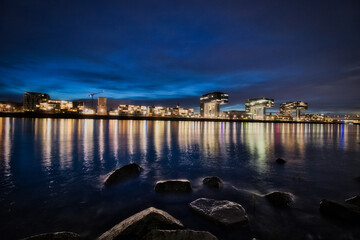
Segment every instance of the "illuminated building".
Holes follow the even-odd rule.
[[[95,110],[91,108],[85,108],[83,112],[82,113],[82,114],[87,115],[94,115],[95,114]]]
[[[226,111],[225,113],[225,117],[231,119],[247,119],[248,117],[248,115],[246,111],[239,111],[234,110],[230,111]]]
[[[72,104],[73,106],[72,111],[74,112],[81,113],[83,112],[85,108],[84,106],[84,102],[82,101],[73,101]]]
[[[23,101],[24,111],[36,111],[40,110],[40,104],[48,101],[50,98],[49,94],[43,93],[29,92],[25,92],[24,96],[23,97]]]
[[[256,98],[252,99],[248,99],[245,105],[246,112],[251,115],[251,118],[254,119],[261,120],[265,120],[266,118],[266,108],[270,108],[274,106],[274,101],[273,99],[265,98]]]
[[[0,102],[0,112],[21,112],[23,109],[23,105],[22,103],[12,102],[6,101],[8,102]]]
[[[178,105],[178,111],[179,111],[178,115],[184,117],[193,117],[194,115],[194,109],[192,108],[187,108],[189,109],[184,108],[180,108]]]
[[[300,120],[300,110],[307,110],[308,108],[308,104],[305,102],[300,101],[296,101],[294,102],[290,102],[282,103],[280,106],[280,114],[283,116],[292,116],[292,112],[295,111],[296,111],[296,116],[297,120]]]
[[[143,116],[173,116],[192,117],[194,114],[194,109],[191,109],[181,108],[178,106],[174,108],[170,107],[156,106],[132,105],[130,105],[120,104],[117,110],[113,111],[111,111],[110,115],[122,115]]]
[[[200,113],[202,117],[209,117],[207,118],[219,117],[220,113],[220,105],[223,104],[227,104],[228,102],[228,94],[220,92],[212,92],[214,93],[210,93],[202,95],[200,99]]]
[[[76,101],[72,102],[73,101],[57,100],[51,100],[51,99],[46,102],[44,102],[40,103],[40,107],[39,110],[43,112],[54,113],[72,113],[70,112],[81,113],[84,109],[84,103],[80,101]]]
[[[106,97],[98,97],[97,115],[107,115],[107,101]]]
[[[147,106],[137,105],[130,105],[120,104],[118,107],[117,111],[118,115],[137,115],[144,116],[148,115],[148,108]]]

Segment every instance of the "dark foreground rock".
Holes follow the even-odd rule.
[[[321,213],[327,216],[332,217],[341,221],[352,222],[360,223],[360,208],[354,205],[347,204],[343,204],[333,201],[325,199],[322,199],[320,203],[320,209]]]
[[[213,176],[211,177],[205,177],[203,180],[203,184],[210,188],[217,189],[219,189],[222,185],[222,181],[219,177]]]
[[[140,174],[142,170],[142,169],[139,165],[135,163],[131,163],[115,170],[110,173],[105,180],[105,185],[109,186],[112,185],[113,185],[123,180],[134,177]]]
[[[155,191],[161,193],[180,192],[188,192],[192,191],[191,185],[189,181],[184,179],[178,179],[174,180],[165,180],[156,182]]]
[[[239,225],[244,225],[248,223],[248,218],[245,210],[240,204],[233,202],[225,200],[219,200],[203,198],[199,198],[189,204],[190,208],[202,215],[203,215],[213,220],[226,226]]]
[[[265,198],[276,207],[284,208],[288,207],[292,205],[294,201],[294,197],[291,193],[285,192],[274,191],[265,195]]]
[[[144,240],[170,240],[168,239],[175,240],[218,240],[215,236],[208,232],[204,231],[184,230],[153,230],[145,236]]]
[[[125,239],[141,239],[148,233],[153,229],[168,230],[182,229],[183,227],[182,223],[178,220],[173,217],[166,212],[152,207],[150,207],[124,220],[103,234],[97,239],[102,240],[109,240],[118,239],[116,240]]]
[[[348,199],[345,200],[346,203],[358,206],[359,208],[360,206],[360,196],[355,196],[353,197],[352,197]]]
[[[287,162],[283,159],[281,158],[277,158],[279,159],[276,159],[276,163],[280,164],[284,164]]]
[[[76,240],[81,239],[79,235],[75,233],[69,232],[57,232],[53,233],[47,233],[36,235],[22,239],[25,240]]]

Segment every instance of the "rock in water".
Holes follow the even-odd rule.
[[[174,180],[167,180],[159,181],[156,183],[155,190],[157,192],[165,193],[170,192],[188,192],[192,191],[191,185],[189,181],[185,179],[176,179]]]
[[[80,236],[78,234],[70,232],[57,232],[53,233],[47,233],[36,235],[22,239],[25,240],[76,240],[80,239]]]
[[[219,189],[222,185],[222,181],[219,177],[213,176],[211,177],[205,177],[203,180],[203,184],[209,187],[210,188]]]
[[[107,177],[104,184],[108,186],[113,185],[121,181],[129,178],[134,177],[140,174],[142,170],[142,169],[139,165],[135,163],[131,163],[131,164],[126,165],[111,172]]]
[[[276,159],[276,163],[280,164],[284,164],[287,162],[283,159],[281,158],[277,158],[279,159]]]
[[[346,204],[341,204],[331,200],[323,199],[320,203],[320,210],[323,214],[328,216],[333,217],[339,220],[349,222],[355,222],[360,223],[360,208],[354,205]]]
[[[175,240],[218,240],[215,236],[208,232],[204,231],[184,230],[154,230],[145,236],[144,240],[170,240],[168,239]]]
[[[283,208],[288,207],[293,204],[294,200],[294,196],[291,193],[285,192],[274,191],[265,195],[265,198],[269,201],[274,205],[278,207]]]
[[[141,239],[149,232],[154,229],[169,230],[182,229],[183,227],[182,223],[178,220],[173,217],[166,212],[152,207],[150,207],[124,220],[100,236],[97,240],[109,240],[118,239],[116,240],[125,239]]]
[[[352,197],[348,199],[345,200],[346,203],[358,206],[359,208],[360,206],[360,196],[355,196],[353,197]]]
[[[211,219],[222,224],[226,226],[239,225],[244,225],[248,223],[248,218],[245,210],[240,204],[226,200],[219,200],[203,198],[199,198],[189,204],[190,208],[199,213],[210,218]]]

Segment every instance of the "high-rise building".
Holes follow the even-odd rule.
[[[50,98],[49,94],[43,93],[29,92],[25,92],[23,99],[24,111],[36,111],[40,110],[40,104],[48,101]]]
[[[215,117],[219,117],[220,113],[220,105],[229,103],[228,102],[228,95],[227,93],[217,92],[213,92],[211,93],[205,94],[201,96],[200,101],[200,113],[202,117],[212,118]]]
[[[274,106],[274,99],[264,98],[255,98],[253,99],[248,99],[245,105],[246,112],[251,115],[251,118],[254,119],[261,120],[265,120],[266,118],[266,108],[270,108]]]
[[[97,112],[98,115],[107,115],[107,101],[106,97],[98,97],[98,101]]]
[[[292,117],[292,112],[295,111],[296,111],[296,116],[297,120],[300,120],[300,110],[307,110],[308,108],[308,103],[301,101],[296,101],[294,102],[286,102],[281,104],[280,107],[280,113],[283,117],[284,116]]]

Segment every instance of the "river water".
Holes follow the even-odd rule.
[[[45,232],[66,231],[76,232],[87,239],[94,239],[102,233],[129,216],[148,207],[153,206],[166,211],[179,220],[189,229],[210,231],[220,239],[250,239],[254,237],[261,239],[360,239],[360,231],[357,226],[350,226],[322,216],[318,211],[320,199],[326,198],[342,202],[347,198],[360,194],[360,183],[354,179],[360,175],[360,126],[344,125],[269,123],[252,123],[168,121],[45,119],[0,118],[0,239],[16,239]],[[200,197],[224,199],[240,203],[247,211],[250,221],[249,226],[227,229],[217,225],[190,210],[187,204]],[[118,167],[135,161],[145,169],[140,176],[109,188],[102,185],[106,174]],[[157,180],[183,178],[191,181],[193,192],[184,194],[158,194],[153,191]],[[292,192],[296,198],[295,204],[289,209],[278,209],[271,206],[262,196],[273,190]],[[224,182],[222,189],[215,191],[206,188],[201,184],[204,177],[213,175],[222,178]],[[286,159],[286,165],[279,165],[274,162],[279,157]]]

